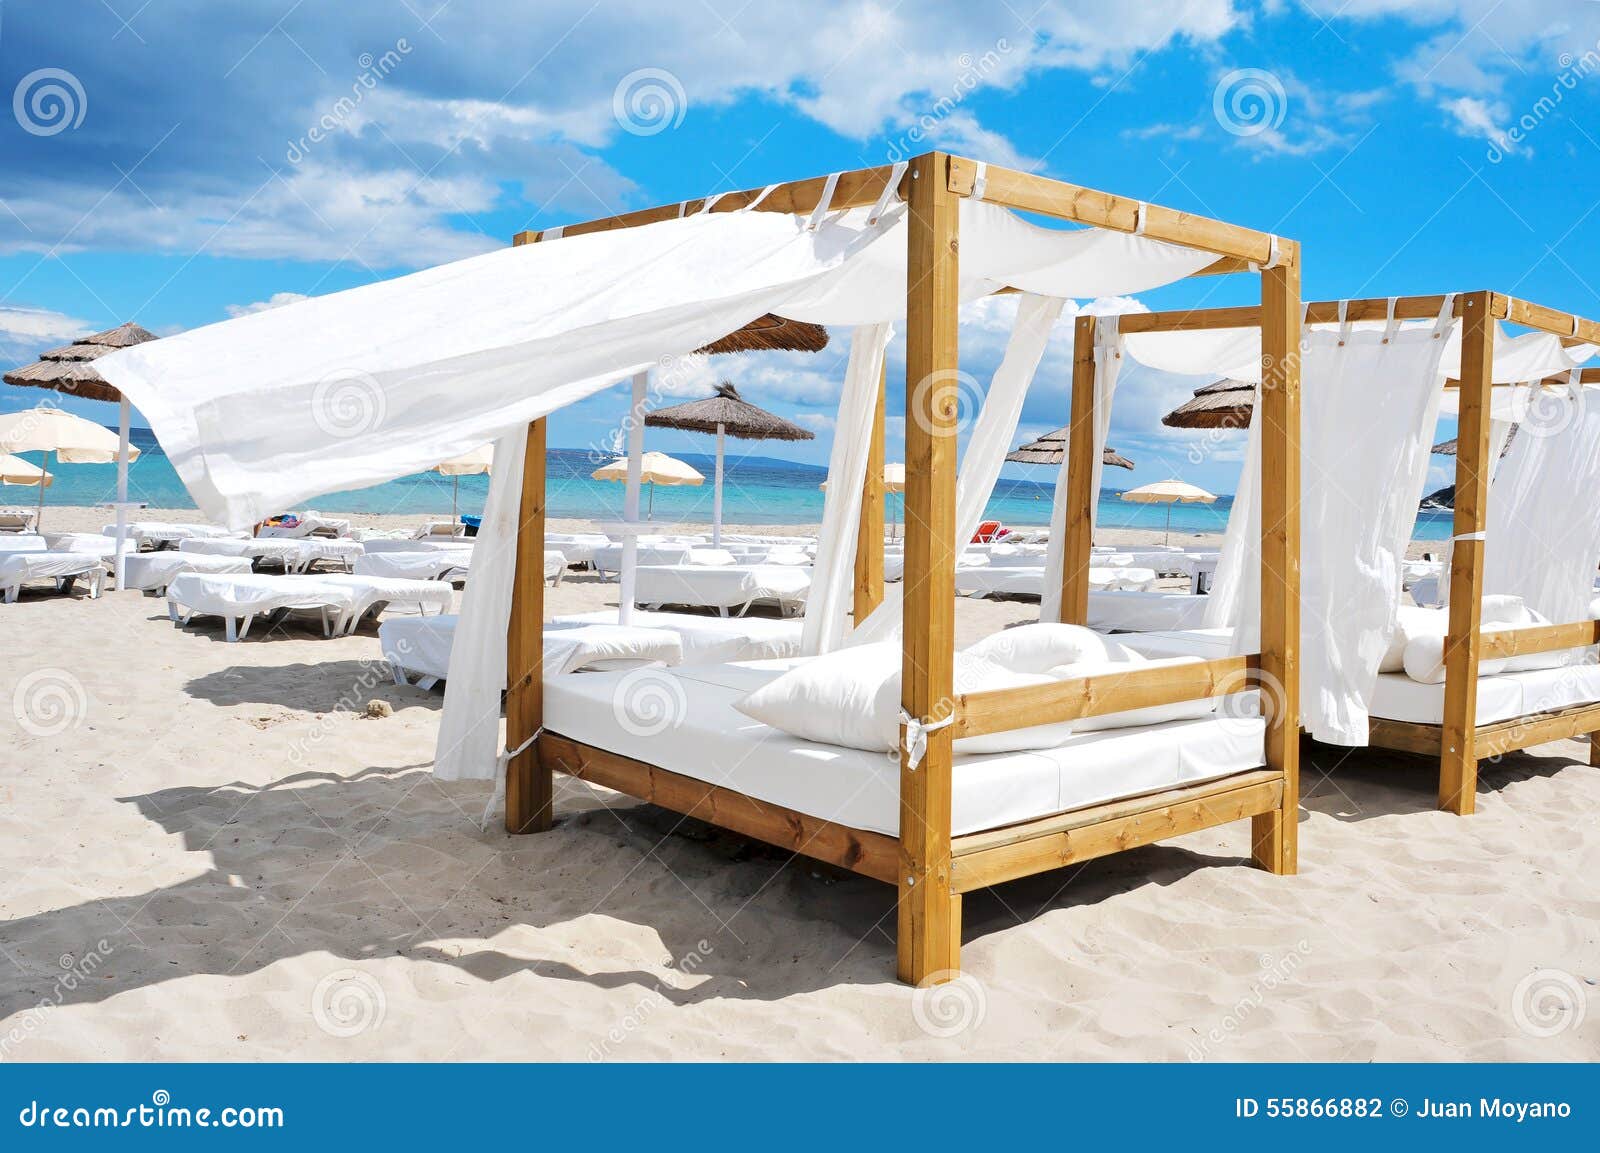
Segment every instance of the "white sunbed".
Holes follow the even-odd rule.
[[[565,625],[547,625],[543,637],[544,676],[548,678],[587,669],[636,667],[647,664],[677,665],[682,660],[683,648],[679,635],[668,629],[617,625],[611,622]],[[454,613],[434,616],[385,619],[379,627],[380,648],[398,684],[415,683],[425,690],[448,678],[449,660],[458,618]]]
[[[636,562],[639,566],[650,565],[686,565],[691,563],[691,555],[696,546],[688,544],[647,544],[639,543]],[[597,572],[608,579],[620,573],[624,549],[623,544],[611,544],[595,550],[592,563]]]
[[[545,685],[543,723],[548,731],[833,823],[895,836],[899,825],[899,763],[891,755],[801,740],[752,720],[733,707],[739,699],[795,664],[793,660],[696,666],[638,672],[599,672],[550,680]],[[1054,749],[955,757],[952,779],[952,833],[957,835],[1004,826],[1119,798],[1205,781],[1258,767],[1264,763],[1264,726],[1259,717],[1214,717],[1076,734]],[[674,702],[670,724],[625,728],[617,723],[617,703],[637,688],[640,676],[659,678]]]
[[[374,552],[370,550],[356,560],[354,570],[356,574],[363,575],[423,580],[443,580],[453,582],[465,579],[471,564],[472,551],[469,546],[451,549],[433,549],[398,551],[382,550]]]
[[[140,590],[147,595],[161,596],[175,577],[188,571],[209,574],[231,574],[248,573],[252,570],[249,558],[211,555],[173,550],[163,550],[152,552],[129,554],[125,561],[124,588]]]
[[[10,508],[0,509],[0,534],[13,533],[29,533],[33,532],[37,516],[35,510],[29,510]]]
[[[956,583],[958,593],[970,596],[1022,596],[1038,598],[1042,595],[1045,571],[1044,566],[1018,566],[987,565],[957,568]],[[1125,567],[1091,567],[1089,571],[1090,590],[1144,590],[1154,585],[1157,573],[1147,568]]]
[[[602,534],[590,533],[555,533],[546,535],[544,543],[548,548],[558,550],[564,554],[569,566],[592,566],[598,550],[609,547],[612,543],[609,537]]]
[[[13,552],[47,551],[49,546],[45,538],[39,534],[29,533],[0,533],[0,553]]]
[[[97,554],[50,550],[0,551],[0,598],[6,603],[15,603],[23,585],[32,581],[52,580],[57,592],[71,592],[79,578],[87,578],[91,599],[101,596],[105,574],[104,559]]]
[[[308,510],[296,515],[299,521],[294,525],[263,525],[257,535],[266,538],[286,538],[301,539],[312,536],[336,538],[349,537],[351,530],[350,520],[325,517],[313,510]]]
[[[802,608],[810,591],[811,573],[809,569],[783,565],[738,565],[704,566],[682,564],[641,566],[636,572],[635,603],[650,608],[672,605],[717,609],[723,617],[736,608],[741,617],[757,602],[775,602],[781,613],[787,615]]]
[[[304,573],[317,563],[330,562],[342,565],[347,571],[353,569],[355,560],[365,554],[365,547],[361,542],[345,539],[311,538],[307,539],[227,538],[192,538],[179,541],[179,550],[216,555],[248,557],[260,563],[281,566],[286,573]]]
[[[726,618],[687,613],[657,612],[636,609],[631,616],[631,626],[671,630],[678,636],[682,646],[683,664],[698,664],[783,658],[799,655],[803,621],[791,618],[779,619],[760,617]],[[600,611],[556,616],[546,627],[550,628],[578,624],[617,624],[617,610]]]
[[[126,536],[141,545],[157,549],[174,547],[182,540],[194,538],[241,538],[245,535],[219,526],[195,523],[189,524],[143,521],[134,521],[125,526]],[[114,538],[116,534],[116,524],[109,524],[102,527],[101,534]]]
[[[1204,594],[1100,589],[1091,589],[1088,599],[1088,626],[1099,631],[1133,632],[1139,633],[1198,628],[1203,626],[1205,611],[1210,598]]]
[[[50,548],[57,551],[81,553],[97,555],[106,561],[112,560],[116,553],[116,539],[112,536],[89,533],[63,533],[47,535]],[[138,552],[138,543],[130,539],[124,542],[123,551],[130,557]]]
[[[352,595],[352,604],[336,626],[336,632],[353,633],[363,620],[376,616],[392,604],[415,605],[418,615],[426,615],[431,608],[437,614],[447,613],[452,606],[452,589],[448,583],[430,580],[415,580],[354,574],[323,573],[304,577],[279,578],[286,580],[306,579],[349,589]]]
[[[368,537],[361,541],[365,555],[382,553],[432,551],[459,552],[475,547],[473,538],[462,539],[393,537]]]
[[[297,576],[248,573],[236,574],[206,574],[193,572],[176,575],[167,587],[168,616],[181,627],[197,616],[216,616],[224,619],[226,641],[243,640],[256,616],[267,616],[276,621],[297,610],[318,612],[324,636],[332,636],[356,608],[357,590],[318,576]]]

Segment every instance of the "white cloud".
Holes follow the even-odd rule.
[[[8,342],[38,342],[43,352],[45,346],[63,344],[96,330],[87,322],[50,310],[0,306],[0,340]]]
[[[1515,151],[1515,145],[1506,138],[1505,130],[1501,126],[1506,120],[1509,114],[1505,105],[1500,102],[1490,102],[1474,97],[1463,96],[1441,102],[1441,108],[1451,116],[1454,122],[1453,127],[1459,134],[1471,137],[1481,137],[1500,145],[1504,151]]]
[[[271,310],[309,299],[307,295],[291,292],[275,293],[265,301],[259,301],[243,305],[227,305],[226,310],[228,316],[235,318]]]

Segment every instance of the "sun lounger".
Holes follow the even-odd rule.
[[[83,578],[87,579],[91,599],[101,596],[105,572],[103,557],[96,554],[51,550],[0,551],[0,598],[6,603],[15,603],[23,585],[32,581],[52,580],[57,592],[71,592],[77,580]]]
[[[365,553],[365,546],[360,542],[347,539],[330,539],[319,537],[310,537],[286,542],[295,546],[295,558],[292,571],[305,573],[318,564],[337,565],[346,572],[353,572],[355,562]]]
[[[15,534],[0,534],[0,553],[15,552],[46,551],[49,547],[45,538],[41,535],[30,533],[17,533]]]
[[[687,665],[784,658],[799,655],[803,622],[797,619],[778,619],[748,616],[740,618],[715,617],[698,614],[636,610],[631,616],[631,626],[669,630],[677,635],[682,647],[682,663]],[[617,624],[616,610],[601,611],[556,616],[546,627],[551,628],[585,624]]]
[[[178,541],[178,552],[246,558],[258,563],[275,565],[288,572],[298,563],[303,553],[296,540],[269,540],[256,538],[187,538]]]
[[[695,546],[688,544],[656,544],[646,545],[641,543],[637,549],[636,565],[688,565]],[[624,548],[622,544],[612,544],[595,550],[593,561],[594,568],[603,576],[609,578],[620,573]]]
[[[143,547],[147,546],[153,549],[162,549],[176,546],[182,540],[194,538],[241,538],[245,535],[219,526],[204,524],[183,524],[160,522],[136,521],[125,526],[126,536]],[[109,524],[102,527],[101,534],[115,538],[116,524]]]
[[[353,601],[336,625],[336,632],[353,633],[362,621],[376,616],[392,604],[415,605],[418,615],[426,615],[431,608],[437,614],[447,613],[452,606],[453,591],[447,583],[430,580],[414,580],[353,574],[330,574],[315,574],[308,578],[283,578],[288,580],[307,579],[350,590]]]
[[[129,554],[125,562],[124,588],[142,590],[146,595],[161,596],[175,577],[186,572],[210,574],[238,574],[251,572],[250,558],[211,555],[174,550]]]
[[[298,514],[290,514],[295,523],[263,524],[256,535],[267,538],[291,538],[300,539],[311,537],[343,538],[350,536],[351,526],[350,520],[325,517],[311,509]]]
[[[167,589],[169,617],[181,627],[197,616],[216,616],[224,618],[226,638],[230,643],[245,638],[254,619],[262,615],[278,620],[297,610],[319,613],[324,636],[331,636],[357,607],[357,589],[319,576],[254,574],[207,574],[191,572],[174,576]]]
[[[456,548],[397,551],[369,551],[355,561],[355,574],[418,580],[443,580],[453,582],[464,580],[470,568],[472,555],[470,545]]]
[[[787,615],[803,607],[810,588],[811,575],[808,569],[779,565],[739,565],[703,566],[681,564],[641,566],[636,572],[635,603],[650,608],[672,605],[716,609],[724,616],[736,608],[741,616],[757,602],[775,602],[781,613]]]
[[[593,533],[569,533],[567,534],[546,534],[545,541],[547,548],[561,551],[565,556],[569,566],[592,566],[597,551],[610,546],[613,542],[605,535]]]
[[[591,623],[565,626],[552,625],[545,631],[543,674],[547,678],[585,670],[629,668],[650,664],[676,665],[682,661],[683,648],[678,635],[670,629]],[[457,619],[454,613],[434,616],[385,619],[379,627],[380,648],[398,684],[414,683],[427,690],[448,677],[449,660]]]
[[[36,519],[36,512],[32,510],[12,509],[0,509],[0,533],[29,533],[33,531]]]
[[[1006,596],[1039,598],[1042,593],[1045,571],[1043,566],[1019,566],[986,565],[957,568],[956,585],[959,594],[971,596]],[[1149,568],[1091,567],[1089,574],[1091,590],[1145,590],[1156,582],[1156,573]]]
[[[50,548],[56,551],[81,553],[97,555],[109,562],[116,554],[116,537],[90,533],[61,533],[47,536]],[[124,552],[130,556],[138,552],[138,543],[128,539],[124,544]]]

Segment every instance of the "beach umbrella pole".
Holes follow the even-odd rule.
[[[1166,506],[1166,522],[1164,534],[1164,545],[1170,545],[1170,520],[1172,508],[1172,502],[1168,502]]]
[[[453,530],[458,530],[460,525],[458,509],[459,476],[452,476],[452,522]]]
[[[119,401],[119,445],[117,463],[117,504],[115,521],[114,587],[118,592],[124,588],[126,559],[124,550],[127,537],[128,474],[130,441],[130,423],[131,405],[125,396]]]
[[[716,451],[713,508],[713,521],[712,548],[721,548],[722,509],[724,466],[724,426],[719,422],[716,434]]]
[[[632,620],[636,582],[637,552],[637,528],[642,470],[644,417],[648,372],[639,372],[632,377],[631,420],[628,430],[628,460],[624,507],[625,535],[619,582],[619,624],[628,625]]]
[[[42,461],[43,465],[39,479],[38,486],[39,491],[35,525],[35,533],[42,532],[42,519],[43,501],[45,486],[45,474],[48,474],[51,454],[47,449],[43,455]]]

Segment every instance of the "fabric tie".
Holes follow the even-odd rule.
[[[905,732],[904,742],[908,758],[908,767],[914,771],[919,766],[926,752],[928,734],[945,728],[954,723],[955,717],[954,713],[943,719],[926,723],[911,715],[902,708],[900,712],[900,720]]]
[[[544,730],[542,725],[534,733],[513,750],[503,751],[497,756],[494,788],[480,820],[480,832],[486,832],[490,818],[497,803],[503,800],[506,794],[506,771],[509,763],[535,743]]]

